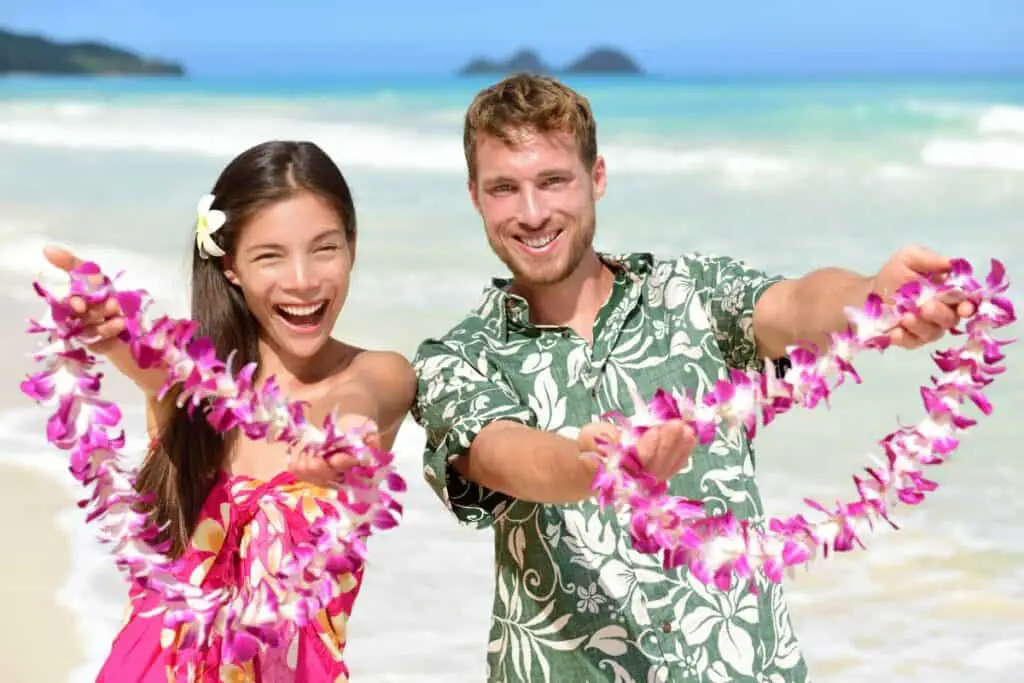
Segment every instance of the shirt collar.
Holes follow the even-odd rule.
[[[485,318],[496,317],[496,327],[506,342],[511,331],[537,330],[537,326],[530,322],[528,303],[523,297],[507,292],[513,280],[507,278],[493,278],[490,285],[484,289],[484,300],[480,309]],[[648,253],[611,254],[597,253],[601,261],[610,267],[616,275],[613,287],[622,287],[632,282],[645,280],[652,268],[654,258]]]

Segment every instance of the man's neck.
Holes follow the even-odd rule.
[[[513,281],[511,291],[523,297],[529,303],[531,322],[537,325],[568,327],[585,339],[592,342],[594,324],[601,308],[609,298],[614,279],[611,269],[602,262],[595,252],[591,251],[568,278],[556,284],[532,287]]]

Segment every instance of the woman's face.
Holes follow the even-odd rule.
[[[310,359],[326,345],[348,293],[355,246],[347,242],[340,217],[327,201],[313,193],[303,192],[293,197],[273,204],[260,211],[242,228],[233,256],[224,275],[241,289],[250,310],[260,325],[262,340],[284,358]]]

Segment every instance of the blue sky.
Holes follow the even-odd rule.
[[[447,73],[475,55],[503,56],[522,46],[536,47],[552,64],[568,61],[592,45],[613,45],[629,51],[647,70],[665,74],[728,74],[869,72],[1024,72],[1024,0],[736,0],[674,1],[536,0],[513,2],[362,0],[4,0],[0,6],[0,26],[43,33],[59,38],[97,38],[180,60],[195,73],[327,74],[332,73]]]

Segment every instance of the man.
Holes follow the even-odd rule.
[[[595,205],[605,191],[606,167],[597,150],[595,124],[587,99],[551,78],[516,75],[480,92],[467,111],[464,138],[470,196],[483,221],[490,246],[513,274],[510,280],[495,280],[478,308],[441,338],[424,341],[415,360],[420,389],[413,414],[426,431],[425,476],[438,495],[463,523],[495,529],[496,586],[488,659],[488,681],[569,683],[802,682],[808,677],[780,587],[762,580],[755,595],[743,581],[725,592],[703,585],[684,570],[663,570],[657,557],[634,552],[621,520],[590,498],[594,467],[581,453],[595,450],[594,438],[611,430],[598,421],[607,412],[635,413],[635,397],[650,398],[657,388],[702,392],[731,368],[760,368],[762,358],[781,358],[797,340],[823,341],[827,332],[845,328],[844,306],[862,305],[870,291],[888,292],[923,273],[947,269],[948,260],[921,248],[902,249],[872,278],[832,267],[793,281],[770,276],[733,259],[688,256],[666,261],[641,253],[615,257],[594,252]],[[722,433],[707,447],[697,447],[690,428],[677,421],[649,431],[639,443],[639,455],[653,474],[670,482],[672,494],[704,500],[709,514],[731,510],[742,518],[760,520],[763,514],[747,437]],[[892,333],[893,343],[910,349],[934,340],[970,311],[934,303],[904,320]]]

